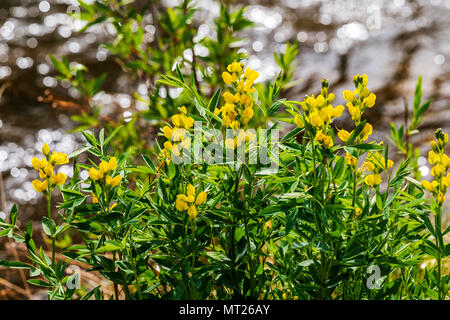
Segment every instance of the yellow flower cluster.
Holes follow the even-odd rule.
[[[381,184],[381,178],[380,173],[389,169],[393,167],[393,161],[389,159],[387,160],[382,156],[380,152],[370,153],[363,164],[361,169],[371,172],[370,174],[365,177],[364,182],[369,186],[375,186]]]
[[[176,207],[178,211],[187,211],[188,216],[192,219],[195,220],[198,214],[196,207],[205,203],[207,199],[207,195],[206,192],[202,191],[196,196],[196,192],[195,188],[192,184],[188,184],[186,194],[178,194],[176,201]]]
[[[367,123],[364,126],[363,130],[361,132],[360,136],[362,141],[366,141],[368,138],[373,132],[373,128],[371,124]],[[341,129],[338,133],[338,137],[344,142],[347,142],[353,132],[353,130],[350,132],[346,131],[345,129]]]
[[[250,130],[238,129],[238,130],[237,134],[233,137],[227,137],[225,141],[225,147],[232,150],[242,145],[242,143],[246,142],[250,142],[256,139],[256,136],[254,132]]]
[[[189,129],[193,127],[194,123],[194,118],[187,116],[187,110],[185,106],[179,107],[180,113],[172,116],[171,119],[174,128],[165,125],[162,129],[164,135],[169,141],[164,142],[164,148],[160,154],[160,158],[170,159],[172,151],[177,157],[183,148],[189,148],[191,144],[190,138],[186,138],[186,134]]]
[[[328,93],[328,82],[322,79],[322,85],[321,92],[316,98],[314,95],[306,97],[300,104],[301,108],[303,111],[303,115],[299,114],[295,114],[294,121],[299,128],[303,128],[306,121],[312,126],[317,129],[314,140],[320,142],[325,148],[331,148],[334,144],[332,137],[328,133],[330,123],[336,118],[340,117],[345,109],[341,104],[334,108],[331,104],[335,97],[334,93]]]
[[[32,160],[32,165],[34,169],[38,171],[40,177],[43,181],[36,179],[32,182],[33,188],[38,192],[50,191],[57,185],[63,185],[68,177],[65,174],[61,172],[55,175],[54,170],[54,165],[60,165],[67,164],[69,161],[66,154],[58,152],[54,152],[50,154],[49,144],[45,143],[42,149],[42,151],[45,157],[40,160],[35,157]]]
[[[433,194],[439,204],[445,203],[445,194],[447,189],[450,185],[450,173],[446,174],[450,166],[450,158],[444,153],[445,147],[448,142],[448,134],[444,134],[442,130],[438,129],[436,132],[436,136],[437,142],[432,140],[431,144],[432,150],[429,151],[428,158],[429,163],[433,166],[431,170],[431,175],[436,178],[431,182],[424,180],[421,183],[425,189]]]
[[[113,157],[107,162],[103,160],[102,160],[100,164],[98,169],[94,168],[90,168],[89,173],[88,171],[89,176],[92,180],[97,181],[103,179],[105,179],[106,184],[109,185],[114,186],[112,187],[119,185],[122,180],[122,176],[118,175],[114,177],[110,177],[109,173],[114,171],[116,169],[117,165],[117,158]]]
[[[259,73],[249,68],[244,71],[244,64],[235,61],[227,67],[227,71],[222,73],[222,77],[225,84],[234,86],[235,94],[228,91],[224,92],[223,97],[226,103],[220,108],[215,108],[214,114],[222,116],[222,127],[229,127],[235,130],[245,126],[254,117],[253,105],[254,101],[251,95],[255,90],[253,86],[254,82],[258,77]]]
[[[375,104],[376,96],[374,93],[370,93],[369,89],[367,87],[368,82],[368,78],[366,74],[361,75],[356,75],[352,78],[356,89],[353,92],[349,90],[344,90],[343,95],[347,103],[347,107],[350,114],[355,123],[359,124],[362,115],[367,108],[372,108]]]
[[[361,120],[362,115],[367,108],[372,108],[375,104],[376,97],[374,93],[370,93],[367,87],[368,80],[367,75],[361,75],[363,76],[357,75],[353,77],[353,81],[356,89],[353,92],[349,90],[344,90],[343,95],[347,102],[347,107],[350,114],[356,125],[359,125]],[[361,133],[358,137],[358,142],[366,141],[373,131],[372,124],[366,123]],[[338,131],[338,136],[343,142],[347,142],[353,131],[349,132],[343,129]]]

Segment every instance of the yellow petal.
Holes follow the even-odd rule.
[[[197,211],[195,206],[194,205],[190,205],[192,206],[189,206],[188,210],[188,214],[191,219],[195,220],[197,216]]]
[[[193,185],[192,184],[188,184],[187,189],[187,196],[194,196],[195,198],[195,189]]]
[[[197,197],[195,204],[197,205],[201,205],[206,202],[207,198],[207,196],[206,192],[202,191],[201,191]]]
[[[114,170],[116,169],[117,165],[117,159],[114,157],[113,157],[109,160],[108,165],[109,170],[113,171]]]
[[[35,170],[40,170],[41,168],[41,162],[38,158],[34,157],[32,160],[32,165]]]
[[[50,153],[50,149],[47,143],[45,143],[42,148],[42,152],[44,155],[48,155]]]

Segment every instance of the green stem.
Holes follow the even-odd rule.
[[[439,205],[437,214],[435,216],[435,233],[436,237],[435,237],[437,249],[437,253],[438,281],[438,300],[443,300],[443,292],[441,282],[441,250],[444,248],[441,248],[440,243],[441,245],[440,237],[442,236],[441,233],[442,207],[440,206]]]
[[[47,200],[47,207],[49,223],[52,219],[51,202],[51,197],[52,191],[49,187],[48,191]],[[55,238],[52,231],[51,239],[52,237],[52,265],[55,265]]]

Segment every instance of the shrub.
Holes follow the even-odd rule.
[[[332,106],[334,97],[327,80],[322,80],[320,92],[306,97],[303,101],[290,101],[279,97],[283,89],[290,85],[298,47],[289,44],[285,53],[275,56],[283,72],[273,82],[255,83],[258,73],[245,66],[231,47],[233,32],[249,25],[241,10],[232,13],[223,5],[217,23],[218,41],[204,40],[210,53],[203,68],[193,60],[190,69],[180,62],[171,73],[168,69],[182,52],[193,45],[188,19],[193,10],[187,1],[180,7],[168,10],[159,22],[163,30],[180,41],[159,39],[158,45],[167,50],[142,49],[140,31],[131,31],[131,21],[139,22],[141,17],[133,8],[108,6],[99,1],[91,5],[80,2],[85,10],[82,17],[95,24],[110,19],[119,31],[114,46],[107,47],[121,59],[131,74],[160,75],[146,113],[134,115],[131,124],[121,121],[101,124],[96,112],[78,117],[81,122],[105,125],[102,130],[82,131],[87,144],[69,156],[43,148],[44,159],[33,159],[33,166],[41,175],[32,185],[48,199],[48,216],[42,219],[43,230],[52,240],[53,252],[51,258],[33,242],[31,222],[23,231],[17,225],[17,206],[12,207],[9,223],[0,219],[0,233],[26,244],[31,262],[1,261],[0,265],[30,270],[31,284],[48,287],[50,299],[107,299],[99,286],[91,290],[70,285],[76,278],[65,273],[72,261],[82,262],[114,284],[114,299],[230,299],[234,298],[281,299],[444,299],[448,293],[449,277],[442,269],[450,248],[443,239],[450,229],[442,230],[442,211],[446,189],[450,184],[449,161],[444,152],[449,136],[438,129],[429,156],[435,181],[419,183],[416,168],[417,153],[403,139],[418,127],[430,102],[421,104],[421,82],[417,84],[412,122],[409,128],[391,126],[392,141],[406,157],[393,164],[387,143],[368,140],[374,127],[363,118],[366,108],[376,108],[376,95],[370,92],[366,74],[353,77],[354,89],[343,91],[347,106]],[[157,120],[160,131],[153,148],[142,142],[136,122],[150,115]],[[78,88],[88,88],[90,82],[83,77],[81,69],[71,70],[67,61],[54,59],[55,67]],[[83,241],[60,248],[67,260],[55,259],[56,240],[70,230],[77,230]],[[157,92],[163,86],[184,89],[179,99],[162,99]],[[334,122],[347,110],[354,124],[352,132],[336,128]],[[71,179],[54,172],[54,167],[69,160],[75,171]],[[58,219],[52,219],[51,201],[54,188],[61,192],[63,201],[57,207]],[[199,83],[193,70],[206,70],[208,63],[218,67]],[[91,164],[78,163],[77,158],[83,152],[91,154]],[[420,265],[431,257],[437,262],[423,269]],[[80,179],[79,170],[87,170],[90,178]],[[85,94],[87,104],[99,88]],[[117,10],[129,9],[127,14],[113,14]],[[210,94],[201,89],[210,86]],[[284,125],[281,138],[278,130]]]

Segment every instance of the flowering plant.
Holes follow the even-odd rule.
[[[374,129],[363,113],[369,108],[376,108],[376,95],[368,89],[368,75],[353,76],[354,89],[342,91],[347,106],[332,104],[336,98],[327,80],[322,80],[320,92],[306,96],[301,102],[279,98],[292,78],[297,46],[288,45],[284,54],[274,55],[282,71],[273,82],[257,83],[259,73],[246,66],[240,54],[231,50],[233,28],[241,29],[248,25],[240,10],[231,14],[223,5],[217,28],[226,45],[210,40],[203,42],[211,51],[210,64],[226,56],[227,63],[217,64],[217,74],[205,75],[205,83],[213,89],[208,95],[196,75],[196,61],[181,69],[178,63],[168,72],[165,53],[160,50],[154,54],[165,70],[146,64],[149,52],[141,48],[138,37],[130,39],[129,21],[115,24],[120,34],[115,47],[109,47],[133,72],[159,75],[148,113],[135,115],[131,124],[110,121],[103,125],[94,112],[77,119],[101,126],[100,130],[82,130],[87,144],[69,156],[43,148],[44,159],[31,160],[41,179],[33,182],[35,190],[43,193],[48,202],[48,217],[42,218],[42,228],[52,240],[52,258],[34,242],[32,223],[22,230],[17,223],[18,207],[13,205],[9,222],[0,219],[0,234],[25,243],[31,262],[0,261],[0,265],[30,270],[30,284],[47,287],[50,299],[218,299],[445,299],[448,295],[450,275],[444,271],[450,248],[444,239],[450,228],[443,230],[442,215],[446,191],[450,184],[449,159],[445,152],[448,136],[438,129],[429,154],[434,182],[417,181],[417,156],[402,138],[415,131],[430,103],[421,104],[420,78],[416,91],[412,125],[408,128],[391,126],[392,142],[406,158],[393,161],[387,143],[370,139]],[[181,49],[172,43],[159,42],[174,52],[191,47],[192,41],[186,19],[176,23],[177,18],[193,13],[186,0],[183,6],[168,11],[162,24],[167,32],[180,41]],[[87,19],[96,24],[103,18],[140,20],[139,15],[114,15],[110,12],[122,7],[105,6],[101,0],[91,5],[83,4]],[[112,295],[102,286],[88,287],[79,274],[69,275],[67,271],[73,263],[85,265],[89,272],[96,272],[112,285]],[[156,116],[159,131],[150,145],[142,141],[138,119]],[[78,74],[73,85],[86,89],[88,85],[78,70],[70,70],[67,63],[55,60],[55,64],[73,80],[73,73]],[[180,99],[165,101],[157,92],[161,87],[182,89]],[[56,257],[56,241],[70,230],[80,238],[60,247],[61,257]],[[55,174],[53,167],[70,162],[74,170],[70,180],[62,173]],[[352,131],[337,128],[336,121],[348,111]],[[57,218],[52,215],[52,194],[57,188],[63,197],[57,205]],[[80,153],[89,153],[91,164],[78,163]],[[97,89],[84,91],[88,99]]]

